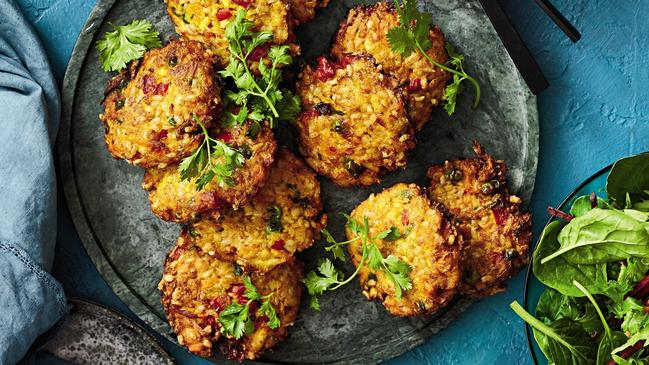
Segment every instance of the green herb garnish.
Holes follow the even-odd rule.
[[[158,32],[154,30],[152,24],[147,20],[135,20],[127,25],[117,26],[110,24],[114,31],[105,33],[103,37],[96,43],[96,47],[99,52],[99,60],[104,71],[119,71],[125,68],[127,63],[133,60],[142,58],[147,49],[162,47],[162,43]]]
[[[417,8],[416,1],[410,0],[393,0],[399,17],[400,26],[391,29],[388,33],[388,39],[394,53],[407,57],[414,52],[418,52],[425,57],[430,64],[448,72],[453,75],[453,83],[449,84],[445,90],[444,95],[446,101],[444,107],[449,116],[455,112],[457,96],[462,82],[468,80],[473,86],[475,90],[474,108],[478,106],[481,95],[481,87],[475,78],[467,74],[463,67],[464,56],[455,52],[454,47],[449,44],[445,45],[450,58],[448,65],[441,64],[430,57],[427,52],[432,45],[429,35],[432,24],[432,16],[428,13],[421,13]]]
[[[281,324],[274,307],[269,301],[273,293],[263,296],[258,291],[252,283],[249,276],[244,276],[243,281],[245,289],[244,296],[248,300],[245,304],[236,303],[232,303],[225,307],[219,315],[218,321],[222,325],[221,332],[225,335],[239,340],[245,334],[250,334],[254,329],[254,323],[250,315],[250,304],[254,301],[260,301],[261,305],[257,311],[257,316],[264,316],[268,318],[268,327],[272,329],[278,328]]]
[[[266,228],[267,232],[283,232],[282,217],[282,208],[276,205],[273,205],[267,209],[270,215]]]
[[[347,227],[356,237],[346,241],[337,242],[326,229],[321,230],[329,245],[325,249],[333,254],[334,258],[345,261],[344,245],[360,240],[362,244],[362,252],[361,259],[354,273],[345,279],[344,273],[336,268],[330,260],[326,258],[319,262],[317,270],[308,273],[304,280],[310,297],[310,307],[319,311],[320,307],[318,297],[326,291],[333,291],[350,282],[359,272],[362,267],[366,265],[375,272],[381,271],[394,283],[396,298],[401,299],[403,290],[408,290],[412,288],[412,282],[408,276],[411,271],[411,267],[403,261],[392,255],[384,258],[377,245],[377,240],[386,240],[393,241],[403,236],[395,226],[372,237],[369,234],[369,225],[367,217],[364,218],[363,224],[361,224],[346,214]]]
[[[200,147],[191,155],[182,160],[179,166],[180,175],[182,180],[188,180],[196,177],[196,188],[200,191],[211,181],[216,178],[220,187],[234,185],[234,181],[231,176],[236,168],[243,166],[245,159],[241,152],[225,143],[209,136],[207,129],[197,116],[193,115],[194,120],[201,127],[204,137],[204,139]]]
[[[253,32],[254,24],[246,19],[246,11],[240,9],[233,20],[229,22],[226,28],[226,34],[230,56],[228,67],[219,72],[223,77],[232,79],[237,87],[236,91],[226,91],[226,99],[241,107],[237,115],[233,114],[226,119],[231,123],[235,122],[242,123],[248,119],[259,123],[266,120],[272,128],[275,121],[286,121],[293,122],[300,110],[300,99],[288,90],[280,88],[282,73],[280,67],[290,64],[293,60],[286,45],[273,45],[268,49],[268,53],[259,59],[258,66],[259,75],[254,74],[250,69],[249,63],[258,60],[251,60],[251,54],[259,52],[260,47],[266,46],[272,39],[272,33],[267,31]]]

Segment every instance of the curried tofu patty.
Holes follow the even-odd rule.
[[[262,123],[260,131],[256,133],[258,124],[249,121],[242,125],[215,128],[211,134],[215,138],[227,143],[242,152],[246,159],[243,166],[235,170],[232,177],[234,182],[233,186],[221,186],[215,178],[201,190],[197,190],[195,179],[187,180],[182,180],[176,164],[163,169],[148,169],[144,175],[143,188],[149,192],[149,199],[153,213],[164,220],[182,223],[188,223],[194,221],[203,216],[218,217],[222,211],[228,208],[236,209],[248,203],[264,184],[268,178],[275,156],[277,144],[272,131],[266,123]]]
[[[529,246],[531,238],[531,215],[521,210],[522,199],[509,193],[506,177],[506,166],[504,162],[495,160],[475,141],[473,148],[478,158],[446,162],[442,165],[431,166],[426,173],[432,184],[428,190],[431,199],[445,205],[453,216],[457,228],[464,238],[466,246],[463,256],[463,281],[461,289],[462,293],[473,296],[483,296],[495,294],[505,289],[504,281],[520,271],[529,261]]]
[[[354,185],[367,186],[379,182],[379,176],[384,171],[393,171],[406,166],[408,151],[415,147],[414,127],[408,120],[402,96],[393,79],[379,71],[372,57],[366,56],[346,56],[335,62],[322,57],[318,59],[318,67],[314,69],[309,64],[302,70],[297,86],[297,92],[303,103],[303,111],[297,121],[300,149],[308,164],[317,172],[332,179],[337,185],[345,187]]]
[[[291,12],[295,21],[299,24],[305,23],[309,21],[315,17],[315,13],[317,9],[326,7],[330,0],[289,0],[291,7]]]
[[[161,301],[168,320],[180,344],[193,353],[203,357],[212,356],[215,344],[219,343],[225,356],[233,360],[255,359],[264,351],[274,346],[288,335],[288,326],[293,325],[299,308],[302,286],[301,281],[303,274],[302,263],[295,261],[284,264],[263,275],[245,272],[231,263],[208,256],[199,249],[186,243],[181,237],[177,246],[172,249],[165,262],[163,277],[158,287],[161,292]],[[261,295],[274,294],[269,298],[281,322],[280,328],[270,329],[267,324],[267,318],[256,314],[260,303],[254,301],[250,305],[254,331],[237,340],[223,336],[219,316],[225,307],[232,303],[245,303],[243,280],[245,274],[249,276]]]
[[[458,234],[439,206],[432,204],[417,185],[400,183],[384,190],[378,194],[373,194],[354,209],[350,216],[360,223],[367,217],[369,226],[369,236],[374,237],[379,233],[395,227],[402,236],[394,240],[377,240],[377,245],[384,258],[392,255],[410,265],[412,270],[409,275],[412,282],[412,288],[403,292],[401,299],[396,298],[394,284],[383,271],[374,271],[364,264],[358,275],[364,295],[369,299],[379,299],[391,314],[398,316],[413,316],[430,314],[449,304],[457,292],[461,279],[461,252],[463,245],[462,238]],[[362,242],[358,240],[347,245],[353,263],[357,268],[362,258]],[[356,236],[347,228],[347,237],[351,240]]]
[[[320,185],[314,173],[300,160],[284,148],[279,153],[276,164],[271,170],[269,179],[265,185],[249,203],[238,210],[229,210],[216,219],[205,219],[197,222],[184,230],[185,239],[200,248],[208,254],[230,262],[235,262],[247,268],[258,271],[267,271],[283,263],[293,260],[293,255],[311,246],[326,224],[327,216],[322,214],[322,204],[320,196]]]
[[[173,41],[164,47],[148,51],[140,62],[134,61],[128,70],[124,71],[109,82],[104,102],[105,112],[99,116],[105,127],[105,139],[108,149],[115,159],[126,159],[129,163],[148,168],[162,168],[177,162],[184,157],[191,154],[202,142],[199,125],[192,119],[195,114],[208,128],[214,119],[217,107],[220,103],[220,85],[215,81],[212,61],[200,43],[189,41]]]
[[[448,72],[433,66],[420,53],[415,52],[405,58],[391,50],[387,35],[389,30],[400,25],[397,12],[393,4],[381,2],[370,6],[365,5],[357,6],[351,9],[346,20],[341,25],[335,37],[331,52],[334,57],[341,57],[346,54],[365,55],[371,55],[382,66],[384,71],[395,76],[404,92],[409,116],[419,131],[430,118],[433,108],[441,104],[444,96],[444,91],[451,76]],[[439,27],[434,27],[429,31],[429,36],[432,46],[427,52],[431,58],[441,64],[447,63],[449,57],[445,48],[445,38]]]
[[[210,52],[216,56],[216,62],[223,66],[227,65],[230,53],[228,49],[228,43],[225,32],[228,22],[232,20],[239,10],[246,10],[247,14],[246,18],[254,23],[256,27],[255,31],[270,31],[273,35],[273,44],[289,44],[294,54],[299,53],[299,47],[294,44],[293,21],[289,3],[283,0],[166,0],[168,13],[176,27],[177,32],[185,38],[201,42],[206,45]]]

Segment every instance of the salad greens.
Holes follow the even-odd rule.
[[[579,197],[573,201],[569,214],[553,209],[548,210],[558,219],[553,221],[545,227],[533,256],[533,273],[547,288],[539,298],[534,317],[515,301],[510,307],[532,327],[535,340],[550,364],[649,364],[649,261],[649,153],[619,160],[609,174],[606,187],[607,200],[594,194]]]

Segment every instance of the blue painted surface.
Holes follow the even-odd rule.
[[[649,79],[649,44],[646,39],[649,34],[649,0],[629,0],[622,2],[599,0],[554,0],[555,4],[583,34],[582,40],[574,46],[531,1],[508,0],[504,4],[552,85],[538,98],[541,121],[541,151],[536,190],[531,204],[537,234],[546,219],[545,206],[556,204],[578,184],[600,168],[623,156],[649,150],[649,88],[645,85]],[[443,332],[415,350],[389,362],[393,365],[412,364],[531,364],[523,324],[507,307],[512,300],[522,301],[524,277],[520,275],[510,281],[508,292],[478,302],[470,310]],[[71,0],[18,0],[43,39],[57,77],[60,82],[75,41],[95,1]],[[81,244],[60,195],[58,246],[54,274],[63,284],[69,295],[90,298],[133,316],[112,292],[94,268]],[[209,364],[162,339],[165,346],[180,364]]]

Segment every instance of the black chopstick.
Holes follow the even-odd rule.
[[[479,0],[502,42],[520,73],[534,95],[538,94],[549,86],[540,68],[534,59],[518,33],[497,0]]]
[[[578,41],[581,37],[580,32],[564,17],[549,0],[535,0],[537,4],[554,22],[571,40],[574,43]]]

